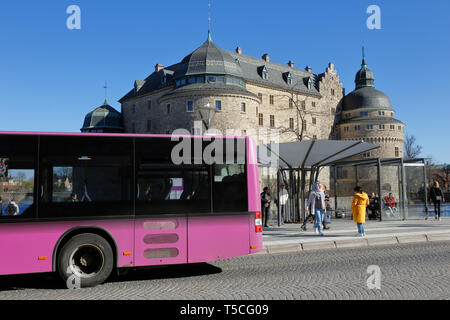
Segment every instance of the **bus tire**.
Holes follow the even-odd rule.
[[[107,240],[96,234],[90,233],[78,234],[72,238],[64,245],[59,254],[57,262],[58,272],[61,277],[66,283],[69,289],[74,289],[92,287],[101,284],[107,280],[113,270],[114,258],[112,249]]]

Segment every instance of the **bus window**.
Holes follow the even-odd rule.
[[[35,212],[34,207],[35,162],[34,154],[36,149],[36,139],[23,136],[2,136],[0,139],[0,216],[1,220],[6,220],[25,217],[33,218]]]
[[[234,164],[215,164],[213,167],[214,174],[213,187],[213,209],[214,213],[239,212],[244,212],[248,211],[247,192],[247,183],[244,165]]]
[[[136,215],[167,214],[184,214],[207,213],[211,212],[210,181],[209,167],[200,165],[196,166],[162,166],[141,164],[138,169],[137,176],[137,190]]]
[[[41,143],[41,174],[40,183],[41,193],[39,213],[39,217],[51,218],[56,217],[93,217],[127,215],[133,215],[131,194],[132,184],[132,145],[131,141],[112,140],[95,137],[86,138],[58,137],[45,137],[56,141]],[[51,150],[43,146],[52,146]]]

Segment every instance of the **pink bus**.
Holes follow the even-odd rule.
[[[0,133],[0,204],[0,275],[57,272],[65,282],[76,276],[82,287],[94,286],[105,281],[114,269],[146,266],[208,262],[259,252],[262,246],[262,234],[256,149],[252,139],[239,137],[194,137],[180,136],[177,142],[167,135],[85,134],[27,133]],[[175,164],[174,155],[185,159],[182,163]],[[180,141],[191,142],[180,151]]]

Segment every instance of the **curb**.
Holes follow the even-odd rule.
[[[361,239],[349,240],[322,241],[314,242],[278,244],[271,244],[263,245],[263,248],[258,252],[252,255],[262,255],[271,254],[288,253],[319,250],[340,249],[374,247],[388,245],[420,243],[435,242],[450,241],[450,233],[444,233],[440,234],[405,235],[378,237]]]

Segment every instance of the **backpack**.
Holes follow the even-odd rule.
[[[5,211],[8,216],[13,216],[17,213],[17,209],[14,205],[10,203],[6,208]]]
[[[316,192],[315,197],[315,208],[321,210],[325,210],[324,206],[323,205],[323,201],[322,196],[320,192]]]

